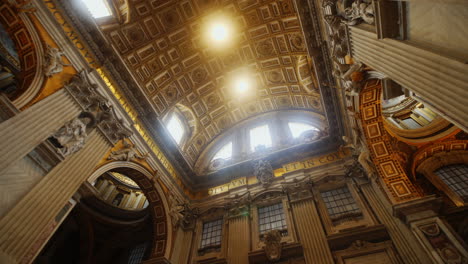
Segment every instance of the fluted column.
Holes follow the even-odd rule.
[[[404,87],[414,92],[422,101],[432,108],[442,116],[466,131],[468,128],[468,120],[465,115],[468,110],[468,91],[467,87],[468,81],[468,65],[461,61],[457,60],[411,45],[409,42],[385,38],[379,40],[374,32],[367,31],[358,27],[349,27],[350,31],[353,57],[378,71],[383,73]]]
[[[228,264],[243,264],[248,263],[248,253],[250,249],[250,233],[249,216],[244,216],[240,215],[229,219],[228,242]]]
[[[39,238],[41,234],[54,219],[62,208],[92,172],[97,164],[111,147],[109,142],[99,131],[95,130],[90,134],[84,147],[76,153],[68,157],[54,168],[0,221],[0,247],[1,255],[6,255],[15,261],[12,263],[28,263],[32,260],[25,260],[23,259],[26,254],[30,254],[30,249],[38,247],[37,243],[47,243]]]
[[[379,219],[386,227],[394,244],[404,263],[411,264],[418,264],[433,263],[409,228],[399,219],[392,215],[392,209],[390,204],[381,192],[379,191],[378,186],[374,186],[371,183],[367,184],[361,185],[361,189],[371,207]]]
[[[65,89],[61,89],[53,94],[38,102],[29,108],[8,119],[0,124],[0,160],[0,173],[9,166],[26,155],[60,128],[68,121],[78,116],[80,112],[80,108],[69,93]]]
[[[171,258],[171,263],[174,264],[182,264],[189,263],[188,259],[191,249],[191,247],[193,232],[192,230],[183,230],[183,229],[179,227],[177,231],[176,237]]]
[[[304,255],[306,263],[323,264],[334,263],[332,255],[328,245],[326,237],[315,205],[312,199],[307,199],[294,202],[291,203],[299,237],[304,250]]]

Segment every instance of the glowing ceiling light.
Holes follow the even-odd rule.
[[[230,31],[229,26],[225,23],[219,22],[215,22],[210,28],[210,38],[218,43],[223,43],[228,41],[229,39]]]
[[[235,82],[235,89],[237,93],[242,94],[243,94],[249,91],[251,87],[251,81],[246,77],[239,77]]]

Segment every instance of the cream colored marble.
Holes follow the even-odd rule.
[[[43,169],[30,158],[27,155],[10,166],[4,171],[0,177],[0,218],[12,208],[20,199],[26,195],[28,191],[32,189],[37,182],[40,181],[45,174]]]
[[[89,177],[97,164],[111,147],[107,140],[98,131],[93,131],[89,136],[88,141],[84,148],[66,159],[49,172],[20,202],[16,204],[14,208],[0,220],[0,251],[12,258],[16,262],[20,262],[26,254],[31,254],[31,249],[40,248],[38,244],[47,242],[39,240],[41,233],[51,224],[58,213],[86,179]]]
[[[434,52],[449,55],[468,63],[468,3],[462,4],[449,4],[429,2],[408,2],[408,40],[420,45],[434,50]]]

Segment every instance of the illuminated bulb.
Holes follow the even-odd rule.
[[[226,25],[225,24],[217,23],[211,27],[211,38],[216,41],[219,42],[224,42],[227,40],[228,36],[228,29]]]
[[[247,78],[241,78],[236,81],[235,86],[236,91],[241,94],[245,93],[249,90],[250,86],[250,82],[249,81]]]

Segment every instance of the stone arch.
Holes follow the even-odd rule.
[[[408,164],[404,154],[396,146],[392,140],[392,136],[387,130],[384,123],[381,104],[382,84],[380,79],[376,78],[366,80],[359,94],[359,101],[360,121],[364,137],[368,147],[372,161],[375,165],[377,172],[386,188],[385,189],[390,199],[395,203],[404,202],[421,196],[420,190],[414,185],[410,179],[407,168]]]
[[[413,181],[420,180],[419,176],[425,177],[432,185],[447,195],[453,202],[456,206],[464,206],[465,202],[462,198],[452,191],[435,173],[436,170],[446,166],[457,164],[468,164],[468,144],[467,140],[461,140],[455,139],[453,140],[447,140],[434,143],[422,148],[415,153],[411,169],[414,176]]]
[[[43,48],[41,40],[28,16],[17,7],[13,6],[7,2],[0,5],[0,22],[6,29],[8,33],[12,38],[19,56],[21,69],[18,88],[10,98],[18,109],[23,107],[37,96],[41,90],[44,79],[40,65],[43,65],[44,56],[43,53]]]
[[[136,163],[127,161],[114,161],[106,164],[100,167],[88,178],[88,182],[93,183],[99,176],[108,171],[113,171],[121,173],[127,176],[137,183],[145,195],[148,200],[151,215],[153,219],[153,226],[154,238],[152,248],[151,258],[160,257],[164,257],[168,258],[170,253],[170,247],[172,242],[171,221],[168,210],[169,206],[168,202],[160,185],[156,181],[158,178],[142,166]]]

